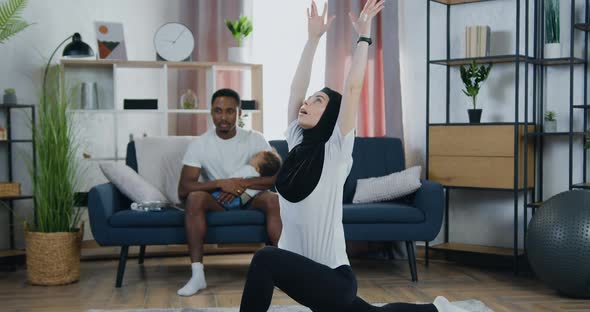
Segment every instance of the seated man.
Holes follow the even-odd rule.
[[[207,227],[205,215],[207,211],[225,211],[224,207],[249,189],[263,191],[258,193],[242,209],[257,209],[266,214],[267,230],[270,241],[276,246],[282,229],[277,193],[266,191],[274,185],[276,176],[263,176],[252,178],[230,178],[231,175],[250,162],[253,156],[262,151],[270,151],[271,147],[260,133],[235,127],[240,110],[240,98],[237,92],[229,89],[221,89],[214,93],[211,100],[211,115],[215,127],[193,141],[188,147],[184,157],[178,192],[185,207],[185,229],[191,260],[192,276],[186,285],[177,292],[180,296],[190,296],[206,287],[202,261],[203,246]],[[217,198],[211,194],[218,191]]]

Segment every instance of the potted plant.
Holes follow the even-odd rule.
[[[58,69],[54,66],[50,69],[51,57],[46,68],[48,74],[44,79],[44,86],[37,112],[37,121],[32,127],[36,152],[36,171],[29,165],[36,210],[35,224],[25,224],[27,278],[32,285],[59,285],[71,283],[80,279],[80,254],[83,226],[80,222],[80,209],[76,208],[76,195],[81,179],[81,171],[77,157],[78,147],[76,143],[71,116],[67,111],[72,101],[60,91]]]
[[[197,105],[197,97],[195,93],[190,89],[188,89],[181,97],[181,107],[184,109],[194,109]]]
[[[5,104],[17,104],[17,98],[15,93],[15,89],[11,88],[6,88],[8,89],[4,89],[3,102]]]
[[[555,116],[556,118],[556,113],[553,111],[548,111],[545,113],[544,120],[544,131],[547,132],[555,132],[557,127],[556,126],[556,121]]]
[[[244,63],[248,61],[246,55],[245,48],[242,47],[242,40],[248,36],[252,32],[253,28],[251,22],[247,16],[241,16],[238,20],[234,21],[226,20],[225,21],[227,27],[230,31],[237,44],[237,47],[230,47],[228,50],[228,60],[233,62],[237,62]]]
[[[559,0],[545,0],[545,34],[546,32],[544,58],[557,58],[561,57],[560,34],[560,13]]]
[[[468,109],[469,121],[471,123],[480,123],[482,110],[477,108],[476,103],[477,96],[481,87],[481,85],[489,76],[493,64],[486,65],[482,65],[478,66],[474,59],[469,66],[460,66],[460,72],[461,78],[465,86],[465,90],[462,90],[465,95],[472,98],[473,104],[473,109]]]
[[[32,25],[22,20],[20,15],[26,6],[28,0],[9,0],[0,5],[0,44],[4,43],[19,32]]]

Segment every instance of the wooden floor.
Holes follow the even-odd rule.
[[[105,309],[167,308],[178,307],[230,307],[239,305],[247,270],[252,254],[207,255],[204,261],[208,288],[193,297],[183,298],[176,295],[176,290],[186,282],[190,274],[189,261],[186,257],[169,257],[147,258],[144,265],[138,265],[136,259],[129,259],[123,287],[118,289],[113,286],[117,264],[115,260],[83,260],[81,279],[78,283],[57,287],[47,287],[31,286],[26,283],[26,271],[20,269],[15,272],[0,272],[0,311],[85,311],[90,308]],[[532,277],[514,276],[511,272],[478,268],[441,261],[432,261],[427,268],[421,260],[418,264],[420,282],[412,283],[409,279],[409,269],[406,261],[371,260],[353,260],[352,265],[358,279],[360,296],[370,302],[430,302],[438,295],[446,296],[450,301],[470,299],[480,299],[495,311],[590,311],[590,300],[577,300],[564,298]],[[296,304],[288,296],[277,290],[274,295],[272,304]]]

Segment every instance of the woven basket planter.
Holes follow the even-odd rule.
[[[58,232],[54,233],[32,232],[25,228],[27,277],[29,282],[34,285],[62,285],[72,283],[78,281],[80,277],[80,261],[81,243],[84,231],[84,224],[82,224],[77,232]]]

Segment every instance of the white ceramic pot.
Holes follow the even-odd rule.
[[[548,59],[553,58],[560,58],[561,56],[561,47],[560,43],[546,43],[545,46],[544,54],[544,58]]]
[[[241,47],[230,47],[232,48],[228,48],[228,62],[247,63],[248,59],[246,54],[247,50],[245,48]]]
[[[556,132],[556,122],[555,120],[551,121],[544,120],[544,132]]]

